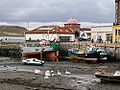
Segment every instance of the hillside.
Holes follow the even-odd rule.
[[[23,36],[24,34],[24,32],[28,31],[26,28],[18,26],[11,26],[4,25],[0,26],[0,36]]]

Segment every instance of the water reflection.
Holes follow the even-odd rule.
[[[93,85],[97,85],[95,84],[100,82],[100,79],[96,78],[94,75],[86,74],[80,74],[78,75],[62,75],[65,77],[70,77],[72,80],[70,84],[73,86],[71,87],[75,87],[79,90],[79,89],[84,90],[88,90],[88,87]]]

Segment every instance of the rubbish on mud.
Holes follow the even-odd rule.
[[[36,78],[38,77],[33,77],[34,80],[38,79]]]
[[[82,81],[77,81],[77,83],[82,83]]]
[[[46,79],[49,79],[49,77],[47,76],[43,77]]]

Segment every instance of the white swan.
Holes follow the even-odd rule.
[[[35,69],[34,72],[36,74],[40,74],[41,72],[41,70]]]
[[[50,70],[46,70],[45,72],[45,76],[51,76],[51,74]]]
[[[50,78],[48,77],[52,75],[51,74],[50,70],[46,70],[45,73],[45,77],[43,78],[47,79]]]
[[[57,74],[60,75],[62,75],[60,71],[58,70],[57,69]]]
[[[65,74],[70,75],[71,74],[67,69],[65,73]]]
[[[54,76],[55,75],[53,70],[51,70],[51,76]]]

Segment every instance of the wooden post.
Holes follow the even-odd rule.
[[[40,53],[40,60],[42,60],[42,50]]]
[[[116,61],[116,44],[114,44],[114,58]]]

